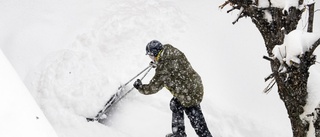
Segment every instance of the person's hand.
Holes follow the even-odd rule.
[[[157,66],[157,64],[153,61],[152,60],[149,64],[152,68],[156,68]]]
[[[142,87],[142,83],[140,79],[138,79],[134,82],[133,86],[137,89],[140,89]]]

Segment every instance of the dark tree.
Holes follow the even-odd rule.
[[[263,57],[271,62],[270,63],[272,73],[264,80],[266,81],[271,80],[271,82],[265,91],[269,92],[273,85],[277,84],[279,96],[284,103],[290,120],[293,134],[294,137],[306,137],[309,130],[309,124],[313,124],[317,133],[316,137],[320,137],[319,133],[320,129],[320,119],[316,119],[319,115],[316,110],[312,115],[316,118],[311,122],[299,117],[304,111],[304,106],[306,105],[308,93],[307,88],[307,84],[309,76],[309,68],[316,62],[316,56],[312,54],[320,43],[320,38],[314,43],[310,50],[299,56],[300,63],[293,63],[293,65],[289,65],[285,63],[282,64],[278,59],[271,58],[274,56],[272,51],[275,46],[283,44],[285,35],[296,29],[297,26],[303,12],[307,11],[308,9],[312,16],[309,16],[309,22],[308,31],[312,32],[313,16],[314,8],[306,8],[301,9],[294,7],[290,7],[286,10],[282,8],[273,7],[271,1],[269,0],[269,7],[258,7],[258,0],[253,1],[251,0],[228,0],[219,7],[222,8],[229,4],[233,8],[228,11],[228,13],[234,10],[239,10],[239,17],[232,23],[235,24],[241,17],[250,17],[252,21],[260,32],[264,40],[268,56]],[[268,12],[272,17],[272,21],[268,20],[263,16]],[[279,72],[281,65],[284,65],[286,72]],[[299,0],[299,4],[303,5],[303,0]],[[314,3],[308,6],[310,7],[314,7]],[[319,110],[319,108],[315,109]]]

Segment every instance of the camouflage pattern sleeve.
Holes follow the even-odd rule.
[[[156,72],[154,76],[150,81],[149,84],[144,84],[143,83],[142,88],[139,89],[139,92],[146,95],[154,94],[156,93],[163,88],[165,84],[164,82],[167,76],[167,75],[163,69],[163,67],[162,66],[158,66],[156,69]]]

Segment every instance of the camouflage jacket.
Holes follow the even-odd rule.
[[[202,101],[203,95],[203,85],[200,77],[195,70],[194,70],[185,56],[181,51],[174,47],[166,43],[163,50],[159,54],[157,58],[157,65],[154,76],[148,84],[143,84],[139,91],[141,93],[147,95],[156,93],[164,87],[168,89],[175,98],[177,98],[184,107],[188,107],[198,105]]]

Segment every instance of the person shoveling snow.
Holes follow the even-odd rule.
[[[147,95],[156,93],[164,87],[165,87],[170,91],[173,96],[170,102],[170,108],[172,112],[172,132],[165,137],[186,137],[185,127],[184,122],[184,112],[186,113],[190,121],[192,126],[199,137],[212,137],[210,132],[205,121],[205,119],[201,110],[200,104],[203,98],[203,86],[201,78],[195,70],[191,66],[185,55],[181,51],[169,44],[162,45],[158,40],[153,40],[147,44],[146,48],[147,54],[153,61],[156,67],[156,71],[154,76],[148,84],[142,84],[141,80],[137,79],[134,84],[134,87],[141,93]]]

